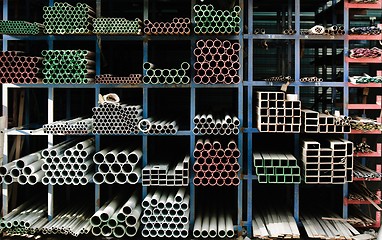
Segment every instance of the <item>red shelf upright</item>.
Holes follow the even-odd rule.
[[[380,110],[382,106],[382,96],[376,96],[376,103],[374,104],[348,104],[348,109],[351,110],[361,110],[365,109],[370,110]]]

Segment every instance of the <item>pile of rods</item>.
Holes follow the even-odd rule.
[[[382,83],[382,76],[375,76],[373,77],[366,74],[363,75],[365,76],[357,76],[349,77],[350,82],[355,84],[360,83]]]
[[[306,77],[300,78],[300,82],[323,82],[323,78],[319,78],[319,77],[314,76],[312,77]]]
[[[376,193],[368,189],[364,183],[359,183],[355,182],[355,183],[349,185],[349,194],[348,198],[349,200],[366,201],[373,200],[371,201],[380,200]]]
[[[87,118],[85,119],[81,117],[70,120],[63,120],[52,122],[54,123],[44,124],[43,127],[44,133],[58,135],[85,135],[89,134],[92,130],[93,125],[92,122],[92,118]]]
[[[193,236],[196,238],[208,238],[212,239],[219,238],[226,238],[230,239],[234,237],[234,232],[233,219],[231,214],[227,210],[223,209],[219,209],[215,206],[210,206],[205,208],[203,212],[198,212],[196,215],[193,231]]]
[[[190,197],[188,193],[186,193],[186,188],[180,188],[177,190],[170,190],[163,188],[162,188],[149,192],[142,202],[143,214],[141,221],[143,225],[142,232],[142,236],[145,238],[150,237],[154,238],[158,237],[160,238],[164,237],[168,238],[172,237],[177,238],[187,238],[189,229],[189,211]]]
[[[127,77],[120,77],[114,76],[110,74],[104,74],[96,76],[95,81],[95,83],[102,84],[133,84],[131,85],[141,84],[142,82],[142,74],[129,74],[129,76]]]
[[[286,76],[280,75],[282,76],[278,76],[267,78],[266,77],[265,81],[272,82],[294,82],[295,80],[290,76]]]
[[[363,228],[368,227],[372,228],[372,226],[375,226],[376,222],[376,220],[369,216],[357,206],[353,205],[350,205],[349,208],[349,215],[348,220],[354,227],[358,227]]]
[[[241,30],[240,25],[241,20],[239,16],[241,9],[239,6],[235,6],[232,11],[226,10],[215,10],[213,5],[209,4],[210,5],[198,5],[198,4],[193,7],[195,14],[194,21],[196,25],[194,29],[195,34],[220,34],[218,35],[227,34],[239,34]]]
[[[105,103],[97,107],[92,108],[93,114],[93,134],[111,135],[116,134],[138,134],[139,132],[137,125],[142,118],[142,109],[140,105],[132,105],[109,103]]]
[[[42,183],[45,185],[51,184],[52,185],[85,185],[89,183],[92,178],[94,171],[94,164],[92,160],[92,157],[95,151],[94,142],[94,137],[80,142],[78,140],[66,141],[47,149],[43,150],[41,154],[43,159],[44,164],[40,167],[44,173],[44,177],[42,179]]]
[[[43,50],[42,55],[44,58],[43,62],[44,68],[42,71],[44,75],[43,83],[50,84],[86,84],[94,81],[95,73],[94,67],[95,65],[94,56],[94,52],[86,50]]]
[[[320,25],[315,25],[315,26],[309,29],[305,29],[301,30],[301,34],[308,35],[343,35],[345,34],[344,27],[342,26],[332,25],[334,26],[328,27],[326,28]]]
[[[101,183],[112,184],[116,183],[121,184],[127,183],[132,184],[137,184],[141,176],[141,168],[138,163],[142,157],[142,151],[139,149],[132,151],[127,148],[116,148],[114,149],[110,148],[106,148],[101,151],[97,152],[93,157],[94,163],[98,165],[98,170],[93,176],[93,182],[97,184],[103,184]]]
[[[213,40],[209,39],[207,40],[200,40],[196,42],[196,47],[194,50],[194,54],[196,58],[196,62],[194,64],[194,69],[196,70],[196,74],[194,77],[194,82],[197,84],[214,84],[218,83],[231,84],[237,84],[240,82],[240,78],[238,72],[241,66],[239,61],[239,57],[238,53],[241,48],[240,43],[232,43],[227,40],[222,41],[218,39]]]
[[[183,161],[171,164],[149,164],[144,167],[142,171],[142,185],[145,186],[188,186],[189,182],[189,167],[190,157],[186,156]]]
[[[55,2],[53,6],[43,6],[44,15],[43,13],[44,22],[43,23],[45,27],[44,34],[89,34],[93,29],[93,20],[95,16],[95,10],[88,5],[84,3],[77,3],[75,7],[66,2]]]
[[[275,209],[268,207],[264,207],[257,210],[253,216],[252,225],[253,237],[263,239],[276,239],[283,238],[287,239],[296,238],[300,238],[300,233],[296,222],[292,214],[288,210],[284,209]]]
[[[14,34],[19,35],[25,35],[23,34],[30,35],[37,35],[43,33],[44,29],[44,25],[39,23],[32,23],[24,21],[19,21],[3,20],[1,21],[0,22],[0,33],[2,34],[6,34],[10,35]]]
[[[42,57],[37,57],[21,56],[22,52],[14,51],[7,51],[1,52],[0,59],[0,82],[4,84],[7,83],[11,84],[12,83],[16,84],[31,83],[40,83],[41,79]]]
[[[350,3],[376,3],[379,1],[377,0],[349,0]]]
[[[366,27],[354,27],[349,30],[349,34],[358,35],[380,35],[382,32],[381,28],[374,26],[368,26]]]
[[[284,36],[285,35],[293,35],[297,33],[298,32],[294,29],[290,28],[286,29],[283,31]]]
[[[349,57],[352,58],[356,59],[363,58],[377,58],[382,56],[382,49],[376,48],[378,47],[374,47],[370,49],[366,48],[355,48],[350,50],[350,52]]]
[[[219,141],[214,141],[212,142],[208,139],[205,140],[199,139],[196,144],[193,154],[195,158],[195,162],[193,169],[195,172],[195,176],[193,181],[195,186],[231,186],[231,185],[235,186],[239,185],[240,181],[238,174],[240,167],[238,160],[240,156],[240,152],[235,142],[231,141],[228,143],[227,148],[223,148]]]
[[[3,233],[8,236],[17,236],[32,235],[40,232],[42,227],[48,223],[48,219],[46,218],[47,212],[47,208],[43,202],[37,202],[34,200],[29,200],[14,209],[9,213],[2,217],[0,224],[0,228]]]
[[[372,153],[374,152],[371,148],[369,144],[368,145],[365,139],[364,141],[363,141],[355,146],[354,152],[357,153]]]
[[[352,119],[350,122],[351,129],[365,131],[372,131],[377,130],[382,131],[382,124],[377,122],[374,120],[366,118],[359,117],[355,117],[355,119]]]
[[[111,200],[105,203],[90,219],[90,223],[92,227],[91,231],[94,236],[98,236],[111,237],[121,238],[125,236],[130,237],[134,237],[138,231],[140,226],[139,218],[140,218],[142,211],[142,207],[138,204],[139,198],[137,193],[133,193],[133,195],[128,199],[121,194],[117,195]]]
[[[196,135],[206,135],[204,134],[212,135],[210,134],[217,135],[232,135],[230,134],[238,135],[240,131],[239,128],[240,124],[240,120],[235,116],[231,117],[232,116],[227,115],[223,118],[214,118],[212,114],[198,114],[194,117],[193,121],[195,125],[193,132]]]
[[[254,30],[254,34],[257,34],[255,35],[260,34],[265,34],[266,32],[264,28],[255,28]]]
[[[138,35],[142,34],[141,23],[143,22],[139,19],[132,20],[128,20],[125,18],[95,18],[94,21],[93,25],[94,25],[93,33],[98,34],[119,34]]]
[[[189,35],[191,31],[190,28],[191,20],[188,18],[174,18],[173,17],[172,22],[156,22],[152,23],[149,19],[144,20],[144,33],[148,35]]]
[[[143,69],[146,71],[146,75],[142,79],[144,84],[189,84],[190,82],[190,77],[187,76],[187,72],[190,68],[190,64],[186,62],[181,63],[180,69],[162,69],[156,68],[153,64],[149,62],[145,62],[143,65]]]
[[[154,135],[158,134],[175,135],[178,131],[179,128],[176,121],[160,120],[155,120],[152,118],[146,118],[148,119],[143,119],[139,121],[137,127],[142,133],[147,134]]]
[[[377,172],[377,171],[371,169],[359,163],[354,161],[354,163],[353,176],[357,178],[362,178],[366,179],[373,178],[381,178],[382,174]]]

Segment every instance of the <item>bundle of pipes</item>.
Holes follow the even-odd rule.
[[[306,232],[309,238],[332,239],[353,239],[352,237],[360,234],[346,219],[342,219],[339,215],[333,213],[329,213],[324,217],[320,217],[321,214],[315,213],[307,213],[303,212],[301,217],[301,221]]]
[[[301,34],[306,35],[345,35],[344,26],[339,26],[335,25],[326,28],[320,25],[315,25],[315,26],[309,29],[303,29],[301,30]]]
[[[381,178],[382,174],[363,165],[357,162],[354,162],[354,168],[353,173],[354,177],[359,178],[369,179],[370,178]]]
[[[93,134],[102,134],[106,135],[117,134],[139,134],[138,125],[139,122],[142,118],[142,109],[140,105],[128,105],[124,104],[108,103],[106,102],[98,107],[94,107],[92,110],[93,112]]]
[[[356,59],[359,58],[377,58],[382,56],[382,49],[376,48],[378,47],[374,47],[370,49],[366,48],[355,48],[350,50],[350,52],[349,57],[352,58]]]
[[[41,231],[41,228],[49,221],[46,217],[47,213],[47,208],[43,202],[37,202],[34,200],[29,200],[14,209],[9,213],[2,217],[0,224],[0,228],[2,232],[9,236],[19,236],[32,235]]]
[[[147,72],[146,73],[145,77],[144,75],[142,80],[144,84],[189,84],[190,82],[190,78],[191,77],[187,76],[189,68],[190,68],[190,64],[186,62],[182,62],[180,68],[181,69],[163,69],[155,68],[154,64],[153,64],[149,62],[145,62],[143,65],[143,69]]]
[[[39,23],[32,23],[24,21],[1,20],[0,23],[0,33],[2,34],[6,34],[10,35],[14,34],[19,35],[25,35],[23,34],[30,35],[36,35],[42,33],[44,29],[44,25]]]
[[[173,17],[172,22],[156,22],[152,23],[149,19],[144,20],[144,33],[148,35],[189,35],[191,31],[190,29],[191,21],[189,18],[174,18]]]
[[[222,186],[224,185],[229,186],[231,185],[238,186],[240,182],[238,175],[240,168],[238,161],[241,153],[237,147],[236,142],[232,140],[228,143],[226,148],[223,148],[219,141],[214,141],[212,142],[208,139],[205,140],[199,139],[196,144],[193,154],[195,158],[195,162],[193,169],[195,172],[195,176],[193,181],[195,186]]]
[[[218,210],[216,206],[212,206],[207,208],[202,212],[197,213],[195,220],[193,231],[193,236],[196,238],[209,238],[213,239],[218,238],[226,238],[230,239],[234,237],[234,231],[233,220],[232,215],[227,211],[222,210],[224,209],[219,209]]]
[[[348,198],[349,200],[366,201],[371,201],[380,200],[378,195],[374,192],[368,189],[364,183],[363,184],[355,182],[354,183],[349,185],[349,194]]]
[[[77,238],[80,235],[84,235],[89,233],[92,227],[89,221],[91,214],[91,207],[84,205],[86,206],[72,206],[65,209],[60,212],[48,223],[41,228],[42,234],[60,234],[67,235],[69,234]]]
[[[217,118],[215,119],[212,114],[198,114],[194,117],[193,121],[195,125],[193,131],[195,135],[203,135],[207,134],[220,135],[232,135],[230,134],[238,135],[240,131],[239,128],[240,124],[240,120],[235,116],[232,117],[226,114],[224,118]]]
[[[294,29],[290,28],[289,29],[285,29],[283,32],[284,35],[293,35],[297,33],[298,32]]]
[[[98,34],[121,34],[138,35],[142,34],[142,29],[141,27],[142,21],[138,18],[134,20],[128,20],[125,18],[95,18],[94,21],[93,25],[94,25],[93,33]]]
[[[293,132],[297,133],[300,132],[301,120],[301,103],[298,99],[297,95],[293,94],[288,94],[286,99],[284,92],[257,92],[257,98],[258,98],[256,110],[257,116],[257,126],[260,132],[287,132],[291,133]]]
[[[306,77],[300,78],[300,82],[323,82],[323,78],[319,78],[319,77],[314,76],[312,77]]]
[[[143,119],[139,121],[138,126],[137,126],[139,130],[140,131],[145,134],[154,134],[152,135],[159,134],[165,134],[169,135],[170,134],[175,135],[177,132],[179,128],[176,121],[159,120],[155,120],[152,118],[146,118],[148,119]]]
[[[353,181],[353,142],[343,139],[338,140],[334,139],[328,139],[320,142],[308,139],[302,141],[302,159],[304,171],[303,172],[304,181],[308,184],[342,184]]]
[[[369,153],[376,152],[372,150],[369,144],[367,144],[366,140],[363,140],[363,141],[355,146],[354,152],[357,153]]]
[[[141,221],[143,225],[142,234],[144,238],[150,237],[154,238],[159,237],[159,238],[164,237],[168,238],[172,237],[179,238],[187,238],[189,229],[189,211],[190,197],[188,193],[186,193],[186,188],[180,188],[174,191],[165,189],[159,189],[149,192],[142,202],[143,214]]]
[[[355,227],[361,228],[370,227],[374,226],[376,223],[376,219],[374,219],[368,215],[357,206],[353,205],[349,206],[349,214],[348,221]]]
[[[294,82],[295,80],[290,76],[285,76],[281,75],[281,76],[272,77],[265,79],[265,81],[274,82]]]
[[[97,184],[103,184],[101,183],[112,184],[116,183],[121,184],[126,184],[124,183],[134,184],[138,183],[139,179],[141,176],[141,168],[138,163],[142,156],[142,151],[139,149],[132,151],[127,148],[116,148],[114,149],[110,148],[106,148],[101,151],[97,152],[93,157],[94,163],[98,165],[98,171],[93,176],[93,182]]]
[[[254,153],[253,156],[254,166],[256,169],[256,173],[258,177],[258,183],[301,183],[300,168],[297,163],[297,159],[293,155],[289,154],[282,154],[274,153],[263,152],[259,153]]]
[[[372,131],[377,130],[382,131],[382,124],[379,122],[378,122],[375,120],[367,118],[359,117],[355,117],[355,119],[352,119],[350,122],[351,129],[366,131]]]
[[[43,50],[42,55],[44,58],[43,62],[44,68],[42,71],[44,75],[43,83],[48,84],[85,84],[90,83],[94,81],[95,73],[94,67],[95,65],[94,56],[94,52],[86,50]]]
[[[30,83],[41,83],[41,72],[40,70],[42,66],[42,57],[37,57],[21,56],[22,52],[14,51],[7,51],[1,52],[0,59],[0,83],[13,83],[17,84]]]
[[[86,135],[90,133],[92,129],[93,125],[92,118],[84,118],[81,117],[70,120],[63,120],[52,122],[54,123],[44,124],[43,127],[44,133],[58,135]]]
[[[382,29],[376,26],[368,26],[366,27],[353,27],[349,30],[349,34],[360,35],[380,35],[382,33]]]
[[[265,34],[266,33],[264,28],[255,28],[254,30],[254,34],[257,34],[255,35],[260,34]]]
[[[344,27],[345,26],[332,25],[334,26],[328,27],[326,28],[324,32],[324,35],[343,35],[345,34]]]
[[[349,81],[354,84],[363,83],[382,83],[382,76],[375,76],[373,77],[366,74],[363,75],[365,76],[357,76],[349,77]]]
[[[238,53],[242,46],[238,43],[232,43],[227,40],[222,41],[218,39],[213,40],[209,39],[207,40],[200,40],[196,42],[196,47],[194,50],[194,54],[196,58],[196,62],[194,64],[194,69],[196,70],[196,74],[194,77],[194,82],[197,84],[214,84],[218,83],[231,84],[237,84],[241,81],[238,72],[241,66],[239,61],[239,57]]]
[[[129,74],[129,76],[127,77],[120,77],[114,76],[110,74],[104,74],[96,76],[95,81],[95,83],[102,84],[131,84],[133,85],[142,83],[142,74]]]
[[[352,119],[350,116],[338,115],[334,116],[326,113],[320,113],[316,111],[304,109],[302,112],[302,120],[304,128],[304,132],[309,133],[350,133],[351,129],[350,124]]]
[[[142,173],[142,185],[145,186],[188,186],[189,182],[189,169],[190,157],[186,156],[183,161],[175,164],[149,164],[143,168]]]
[[[44,31],[45,34],[90,34],[93,28],[93,20],[95,16],[95,12],[93,8],[88,5],[84,3],[77,3],[75,7],[66,2],[55,2],[53,6],[44,6],[43,8],[44,14],[43,14],[45,30]]]
[[[92,227],[91,231],[94,236],[98,236],[111,237],[121,238],[125,236],[130,237],[134,237],[138,231],[140,226],[140,222],[139,219],[141,215],[142,211],[142,207],[138,204],[139,199],[138,194],[134,193],[128,200],[121,194],[116,196],[112,200],[105,203],[90,219],[90,223]]]
[[[239,14],[241,10],[240,6],[234,6],[232,11],[226,10],[215,10],[214,6],[210,4],[208,5],[201,5],[195,4],[193,10],[194,8],[195,14],[194,21],[196,25],[194,29],[195,34],[239,34],[241,30],[240,25],[241,20]]]
[[[41,167],[44,162],[42,159],[41,151],[33,153],[20,158],[1,166],[0,169],[0,177],[2,181],[6,184],[10,184],[14,182],[18,182],[19,184],[23,185],[27,184],[34,185],[42,180],[44,173],[41,169]]]
[[[292,214],[288,210],[284,209],[275,209],[267,207],[265,208],[259,208],[255,213],[253,217],[252,224],[253,237],[263,239],[278,239],[283,238],[287,239],[296,238],[300,238],[300,233],[296,222]]]
[[[78,140],[66,141],[49,148],[42,151],[42,154],[44,163],[41,167],[45,175],[42,179],[42,183],[45,185],[49,184],[54,185],[84,185],[88,184],[92,177],[94,170],[94,164],[92,160],[92,157],[95,151],[94,142],[94,137],[80,142]]]
[[[379,1],[377,0],[349,0],[350,3],[376,3]]]

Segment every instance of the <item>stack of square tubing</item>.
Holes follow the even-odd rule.
[[[254,165],[256,169],[256,173],[258,177],[258,183],[301,183],[300,168],[297,164],[297,159],[293,155],[289,154],[281,154],[273,153],[264,152],[260,153],[254,153],[253,155]]]
[[[258,100],[256,109],[257,117],[257,127],[260,132],[280,132],[293,133],[291,132],[299,133],[301,124],[301,102],[298,100],[285,100],[285,92],[257,92],[257,96]]]
[[[324,114],[316,111],[303,109],[302,112],[302,120],[304,127],[304,132],[309,133],[351,133],[350,120],[345,120],[349,117],[344,116],[336,118],[335,116]]]
[[[188,186],[189,182],[189,165],[190,159],[187,155],[182,162],[180,162],[173,166],[169,164],[149,164],[143,168],[142,173],[142,185],[145,186]]]
[[[353,150],[354,144],[350,141],[342,139],[338,140],[331,139],[319,142],[312,140],[302,140],[302,159],[304,171],[303,172],[305,184],[342,184],[353,181]]]

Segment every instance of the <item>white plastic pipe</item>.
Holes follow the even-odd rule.
[[[27,166],[26,166],[22,169],[22,173],[25,175],[29,175],[36,172],[40,170],[42,165],[45,162],[41,160],[38,160]]]

